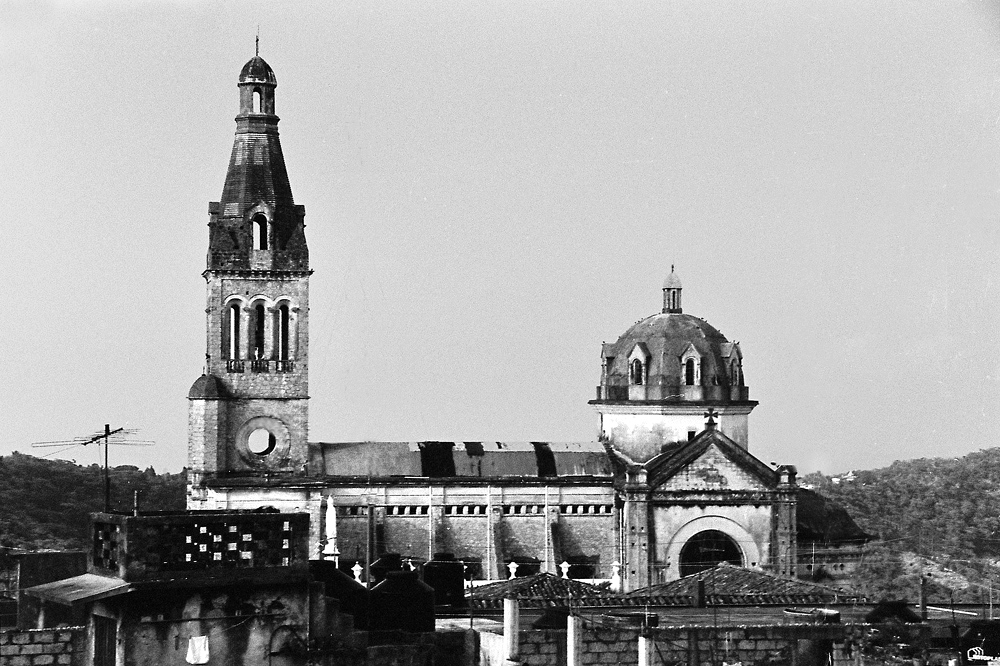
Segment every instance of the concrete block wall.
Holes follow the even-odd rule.
[[[681,626],[650,629],[648,634],[652,643],[652,666],[672,666],[676,664],[691,666],[711,666],[722,662],[750,664],[786,664],[796,666],[820,666],[826,663],[831,650],[842,660],[851,653],[854,630],[848,625],[770,625],[766,626],[710,627]],[[582,636],[582,651],[580,663],[584,666],[619,664],[626,666],[638,663],[638,642],[640,631],[638,627],[605,628],[585,625]],[[519,632],[519,661],[526,666],[566,666],[566,630],[534,630]],[[480,663],[484,666],[503,666],[502,642],[484,635],[480,640]]]
[[[36,630],[19,630],[0,632],[0,666],[45,666],[60,665],[75,666],[84,663],[83,647],[86,641],[86,633],[83,627]]]

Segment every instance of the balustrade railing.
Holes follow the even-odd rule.
[[[250,372],[295,372],[295,361],[289,360],[274,360],[262,358],[262,359],[250,359]],[[232,358],[226,361],[226,372],[246,372],[247,360],[240,358]]]
[[[250,367],[250,371],[254,373],[287,373],[294,372],[295,368],[295,364],[293,360],[282,360],[257,359],[249,361]],[[246,369],[247,360],[241,359],[228,359],[226,367],[228,373],[244,373]]]

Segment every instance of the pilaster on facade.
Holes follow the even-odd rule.
[[[627,481],[623,489],[624,507],[623,531],[625,559],[625,569],[623,577],[623,587],[626,592],[645,587],[650,584],[651,552],[653,548],[650,520],[650,489],[646,482],[646,474],[644,468],[629,472]]]

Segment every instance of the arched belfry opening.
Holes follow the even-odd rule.
[[[736,541],[726,534],[717,530],[706,530],[696,534],[687,541],[681,550],[680,561],[680,573],[681,577],[697,573],[714,567],[723,562],[739,566],[743,566],[743,556],[742,551]]]
[[[253,248],[256,250],[269,250],[269,226],[267,218],[264,214],[258,213],[251,219],[251,231],[253,238]]]

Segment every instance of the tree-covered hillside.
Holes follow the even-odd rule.
[[[1000,555],[1000,448],[979,451],[960,458],[944,458],[898,461],[885,468],[851,473],[832,477],[814,473],[802,478],[800,482],[845,508],[862,529],[881,540],[866,549],[866,562],[858,582],[875,596],[890,596],[893,587],[903,596],[915,597],[920,575],[930,574],[932,596],[975,601],[987,598],[994,579],[1000,580],[1000,569],[995,568]],[[972,584],[957,583],[948,571],[961,573]]]
[[[30,549],[83,549],[87,547],[89,513],[104,510],[104,469],[97,465],[82,467],[69,462],[43,459],[15,452],[9,456],[0,456],[0,546]],[[110,469],[112,510],[131,510],[137,490],[139,510],[182,510],[185,504],[185,474],[156,474],[152,468],[142,471],[132,466],[120,466]]]

